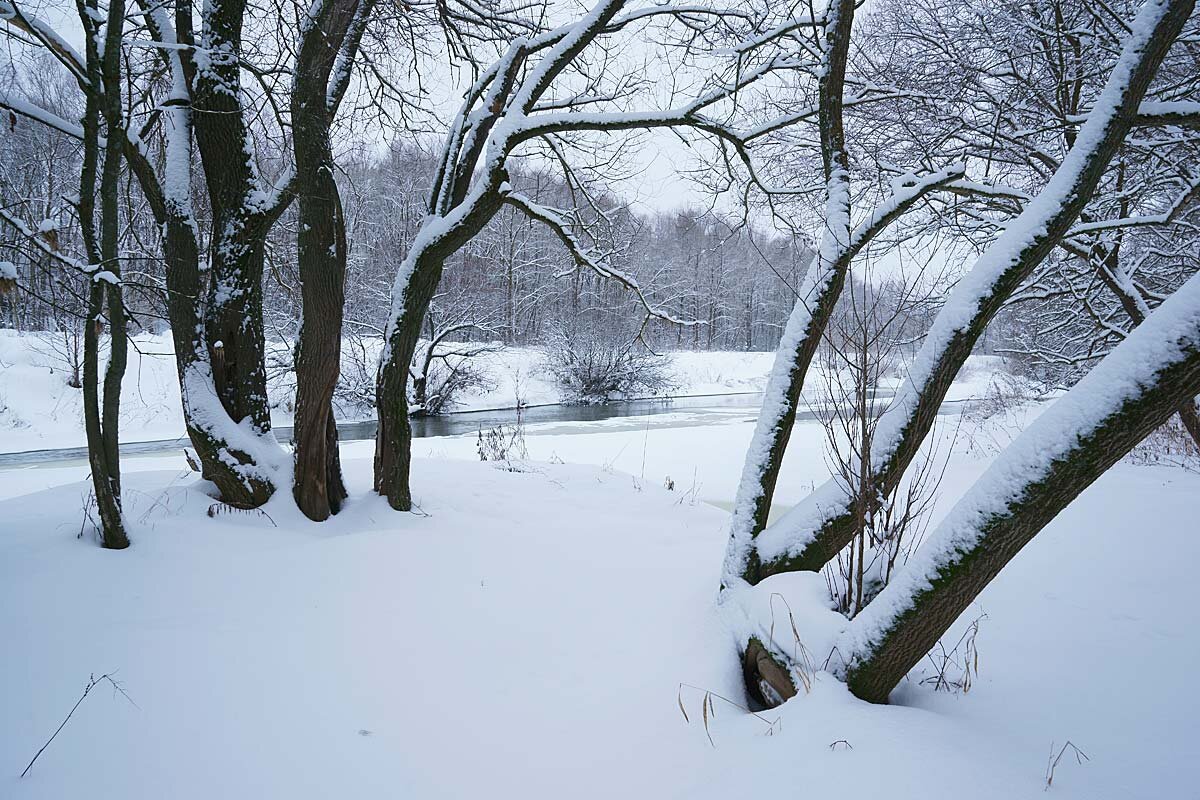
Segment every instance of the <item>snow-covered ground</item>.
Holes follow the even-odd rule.
[[[1045,797],[1047,757],[1069,740],[1091,759],[1079,765],[1069,749],[1056,768],[1051,796],[1091,799],[1191,795],[1200,783],[1200,767],[1191,755],[1200,737],[1200,704],[1186,687],[1199,650],[1193,565],[1200,556],[1193,518],[1200,476],[1171,468],[1118,466],[1067,510],[992,584],[947,641],[981,613],[978,678],[967,695],[936,692],[915,674],[884,708],[859,702],[828,674],[783,708],[754,716],[720,698],[744,702],[733,642],[715,600],[728,514],[753,411],[719,408],[707,415],[532,426],[526,437],[532,461],[513,473],[477,461],[473,436],[418,440],[414,476],[419,514],[396,514],[369,493],[370,442],[343,447],[352,498],[346,511],[324,525],[305,521],[282,492],[262,513],[207,513],[213,501],[175,455],[127,460],[126,497],[134,547],[114,554],[78,537],[86,488],[82,466],[0,471],[0,638],[9,656],[0,665],[0,796],[17,798],[366,797],[724,797],[756,794],[861,797]],[[943,425],[943,442],[955,442],[938,515],[978,476],[1010,428],[972,418]],[[780,504],[791,504],[825,473],[818,427],[799,424],[781,481]],[[781,585],[815,661],[838,618],[822,606],[820,583]],[[23,780],[16,777],[76,702],[89,676],[113,672],[135,706],[104,683],[87,698]],[[701,706],[708,691],[714,700],[707,726]]]

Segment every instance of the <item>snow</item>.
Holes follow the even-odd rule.
[[[743,703],[734,641],[715,599],[729,515],[685,495],[694,464],[705,496],[729,502],[752,425],[745,409],[708,428],[643,428],[636,419],[528,436],[534,458],[591,461],[598,466],[537,462],[511,473],[474,460],[472,437],[417,442],[462,458],[416,458],[412,472],[419,514],[398,514],[369,493],[371,443],[348,444],[343,457],[352,499],[328,524],[307,522],[282,492],[260,513],[206,513],[213,501],[176,456],[127,461],[125,491],[133,548],[106,552],[79,533],[85,466],[0,472],[0,540],[0,638],[14,658],[0,659],[0,796],[15,798],[370,797],[609,797],[724,798],[749,794],[915,798],[967,793],[976,798],[1044,798],[1044,772],[1051,743],[1075,742],[1092,760],[1059,764],[1052,791],[1057,798],[1187,796],[1200,778],[1195,759],[1197,703],[1185,689],[1200,646],[1192,620],[1197,591],[1191,575],[1200,547],[1188,524],[1200,477],[1175,469],[1121,465],[1081,497],[981,596],[981,675],[968,695],[937,694],[914,679],[900,687],[894,707],[862,704],[828,673],[816,672],[811,692],[757,718],[714,697],[710,746],[700,708],[706,691]],[[791,635],[787,606],[818,669],[842,623],[822,603],[813,577],[783,575],[762,583],[754,618],[775,620],[781,646]],[[818,427],[802,422],[780,485],[796,497],[822,473]],[[89,676],[113,671],[136,706],[105,687],[89,696],[24,780],[16,776],[77,700]],[[959,450],[948,474],[947,503],[963,492],[987,462]],[[1143,529],[1152,508],[1156,547],[1124,548],[1127,531]],[[665,469],[678,480],[675,493],[660,488]]]

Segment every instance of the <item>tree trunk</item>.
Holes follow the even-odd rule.
[[[851,623],[839,648],[848,659],[847,683],[854,694],[871,702],[886,702],[890,691],[929,650],[996,575],[1033,537],[1079,494],[1200,391],[1200,278],[1194,277],[1010,445],[948,515],[914,557],[872,604]]]
[[[854,0],[835,0],[827,12],[822,70],[818,85],[818,119],[826,190],[825,229],[801,288],[778,349],[735,500],[724,580],[725,585],[754,575],[758,568],[752,541],[766,526],[781,466],[794,424],[806,376],[843,286],[852,255],[850,221],[850,177],[843,122],[843,93],[845,72],[855,8]]]
[[[1108,82],[1078,136],[1078,140],[1045,188],[985,253],[952,293],[909,371],[909,375],[878,425],[872,456],[881,494],[893,492],[931,428],[947,391],[991,319],[1007,299],[1068,232],[1104,174],[1108,164],[1136,120],[1138,106],[1165,55],[1192,11],[1193,0],[1149,0],[1138,15]],[[818,571],[851,540],[854,530],[853,499],[830,484],[820,488],[778,524],[771,537],[760,537],[744,577],[753,584],[777,572],[796,570]]]
[[[431,217],[428,224],[438,232],[432,233],[424,226],[418,230],[415,243],[402,264],[392,296],[393,308],[400,308],[399,313],[389,321],[378,375],[376,396],[378,419],[374,465],[374,488],[397,510],[408,511],[412,508],[410,481],[411,455],[411,431],[407,393],[411,363],[423,323],[439,283],[445,262],[476,235],[495,216],[504,202],[499,188],[509,180],[506,170],[499,166],[488,177],[487,185],[450,227],[443,229],[445,217]]]
[[[120,394],[127,358],[125,315],[121,293],[118,242],[119,185],[121,160],[120,44],[124,21],[123,0],[112,0],[108,6],[103,58],[97,46],[96,4],[81,7],[81,21],[85,30],[87,71],[89,76],[84,121],[84,154],[78,208],[82,234],[91,270],[88,297],[88,314],[84,321],[83,389],[85,429],[93,487],[100,521],[102,545],[110,549],[124,549],[130,545],[122,517],[119,450],[119,414]],[[110,358],[104,374],[102,399],[99,372],[99,346],[106,311],[110,325]],[[100,170],[99,232],[96,228],[96,181],[98,165]],[[100,162],[102,115],[105,123],[102,167]]]
[[[295,71],[296,78],[291,95],[292,134],[299,208],[298,262],[302,293],[302,317],[296,364],[297,396],[294,436],[295,448],[293,493],[298,506],[310,519],[321,521],[338,511],[347,495],[342,476],[332,400],[339,373],[347,259],[346,225],[339,190],[335,179],[331,127],[374,0],[326,0],[311,7],[301,25],[301,40]],[[339,75],[330,75],[337,64]]]
[[[266,381],[262,303],[262,286],[265,238],[287,202],[265,207],[261,199],[264,194],[252,155],[253,148],[243,115],[239,59],[245,4],[243,0],[220,0],[204,6],[200,47],[209,53],[228,52],[232,57],[210,59],[204,70],[198,70],[190,59],[184,61],[190,77],[194,127],[212,210],[211,243],[207,286],[198,287],[205,293],[202,326],[206,352],[190,365],[190,380],[210,383],[225,413],[235,425],[249,422],[250,438],[244,447],[236,447],[214,429],[215,421],[203,418],[194,426],[205,431],[210,442],[197,443],[208,476],[218,484],[224,501],[236,506],[251,507],[263,504],[275,490],[268,465],[259,463],[275,445],[268,435],[271,427]],[[226,450],[239,464],[220,463]],[[199,418],[212,417],[211,409],[197,408]],[[190,33],[181,27],[179,33],[190,41]],[[191,386],[201,393],[209,387]]]
[[[386,497],[392,508],[403,511],[411,510],[410,468],[411,464],[411,431],[407,393],[410,368],[424,318],[439,282],[444,262],[437,254],[427,251],[409,255],[415,262],[403,297],[402,314],[393,324],[381,362],[376,392],[379,423],[377,431],[375,458],[375,490]]]
[[[339,459],[332,399],[339,373],[346,265],[346,238],[341,206],[330,159],[317,170],[302,177],[299,188],[300,228],[298,243],[303,310],[296,364],[297,394],[294,435],[295,458],[294,495],[298,506],[310,519],[321,520],[338,511],[346,495]],[[297,124],[297,163],[301,163],[299,128]]]

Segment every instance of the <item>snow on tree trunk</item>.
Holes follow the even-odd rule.
[[[723,585],[732,586],[743,581],[754,583],[760,579],[761,567],[753,541],[765,529],[777,480],[800,402],[805,379],[845,281],[851,262],[871,239],[927,193],[962,176],[963,168],[957,165],[918,179],[908,176],[894,183],[892,195],[879,205],[865,222],[852,230],[850,216],[850,175],[843,123],[843,96],[845,72],[855,6],[853,2],[832,3],[825,17],[823,59],[818,81],[818,122],[826,184],[825,226],[819,246],[806,274],[779,345],[737,491],[723,575]]]
[[[206,4],[202,12],[202,35],[197,47],[177,60],[168,54],[176,102],[190,102],[195,113],[178,114],[169,133],[163,189],[169,216],[167,227],[168,288],[176,298],[168,305],[176,343],[186,423],[206,477],[216,483],[225,502],[242,507],[260,506],[271,496],[286,470],[286,457],[272,435],[266,383],[262,310],[262,281],[265,238],[290,198],[264,190],[253,159],[253,149],[243,112],[239,59],[245,5],[234,0]],[[188,184],[193,126],[212,209],[211,243],[207,269],[202,269]],[[179,30],[172,30],[167,16],[151,11],[157,39],[191,45],[190,14],[179,15]],[[232,54],[236,57],[213,57],[214,53]],[[170,286],[172,276],[182,285]],[[183,289],[195,291],[180,297]]]
[[[425,317],[437,288],[445,261],[482,229],[501,207],[502,199],[497,189],[504,182],[502,173],[491,182],[496,185],[469,199],[449,217],[430,217],[422,226],[397,276],[393,291],[393,312],[388,324],[376,390],[378,421],[374,466],[375,488],[397,510],[411,510],[410,470],[411,462],[411,432],[407,392],[411,365]]]
[[[1066,234],[1095,189],[1108,164],[1136,120],[1140,102],[1157,69],[1192,10],[1193,0],[1149,0],[1133,23],[1117,63],[1069,153],[1040,194],[1032,200],[956,286],[934,324],[891,405],[880,421],[871,453],[883,492],[894,490],[933,425],[945,394],[987,325],[1006,300]],[[836,481],[829,481],[754,540],[754,555],[745,561],[758,568],[744,573],[752,583],[784,570],[819,570],[848,543],[853,532],[854,504]]]
[[[1175,413],[1182,403],[1200,394],[1200,277],[1193,277],[1012,443],[970,489],[888,586],[851,622],[838,647],[848,660],[847,683],[857,697],[885,703],[891,690],[928,651],[995,576],[1055,516],[1141,440]]]
[[[757,571],[757,560],[750,541],[765,528],[778,475],[794,423],[806,375],[843,285],[852,256],[850,221],[850,176],[842,114],[844,79],[855,5],[851,0],[832,1],[826,13],[822,67],[818,81],[818,116],[826,191],[825,224],[819,247],[809,268],[779,345],[737,492],[732,516],[730,541],[725,568],[725,584]]]

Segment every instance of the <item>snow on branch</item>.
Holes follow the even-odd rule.
[[[1078,224],[1071,229],[1067,236],[1074,238],[1081,235],[1122,228],[1142,227],[1168,224],[1176,220],[1180,213],[1200,197],[1200,179],[1193,179],[1187,186],[1172,202],[1168,208],[1159,213],[1085,222]]]
[[[1137,115],[1136,124],[1143,126],[1173,126],[1200,130],[1200,102],[1171,101],[1169,102],[1144,102],[1139,107]]]
[[[65,119],[36,105],[0,92],[0,108],[4,109],[37,122],[66,135],[79,140],[83,140],[83,132],[80,126]],[[101,140],[100,147],[105,146]]]
[[[61,253],[48,242],[45,237],[18,217],[7,210],[0,208],[0,219],[7,223],[32,245],[45,255],[61,264],[98,280],[109,280],[101,277],[98,265],[89,265]]]
[[[66,67],[81,86],[89,84],[83,59],[76,50],[47,23],[38,17],[23,11],[14,0],[0,0],[0,20],[20,31],[32,37]]]

